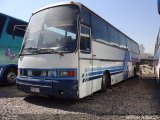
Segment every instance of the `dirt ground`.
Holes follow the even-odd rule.
[[[144,119],[151,120],[153,119],[160,120],[160,90],[158,85],[155,79],[152,68],[141,66],[142,73],[143,73],[140,77],[136,78],[131,78],[122,82],[112,86],[112,91],[111,89],[104,93],[96,93],[92,95],[81,100],[62,100],[53,98],[33,96],[25,94],[17,90],[15,86],[0,86],[0,115],[2,120],[15,119],[13,120],[21,119],[25,120],[30,119],[34,119],[41,120],[45,119],[48,120],[52,119],[63,120],[73,120],[77,119],[82,120],[94,120],[92,119],[101,120],[108,120],[112,119],[113,120],[126,119],[130,120]]]

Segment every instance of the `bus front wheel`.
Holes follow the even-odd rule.
[[[16,81],[17,71],[15,68],[11,68],[7,69],[4,73],[4,84],[15,84]]]
[[[139,77],[137,75],[137,71],[135,67],[134,70],[134,78],[135,78]]]
[[[111,82],[109,73],[104,73],[104,75],[102,77],[102,85],[101,90],[102,92],[106,92],[108,87],[111,85]]]

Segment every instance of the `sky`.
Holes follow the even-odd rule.
[[[157,11],[157,0],[77,0],[75,1],[80,2],[99,15],[114,26],[134,40],[140,44],[143,44],[145,48],[145,52],[153,54],[154,52],[154,48],[158,32],[160,25],[160,16]],[[20,19],[25,21],[29,21],[29,19],[32,13],[42,7],[50,4],[65,1],[63,0],[0,0],[0,12],[1,12]]]

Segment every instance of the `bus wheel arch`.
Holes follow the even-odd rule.
[[[107,70],[103,73],[102,78],[102,84],[101,87],[102,85],[101,90],[103,92],[107,91],[107,88],[111,86],[111,76],[109,71]]]

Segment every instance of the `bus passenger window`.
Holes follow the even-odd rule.
[[[119,35],[120,47],[125,48],[127,48],[126,42],[126,38],[124,34],[120,32],[119,31]]]
[[[90,15],[90,14],[87,10],[83,9],[82,9],[81,13],[82,17],[82,23],[85,24],[89,26],[91,26]]]
[[[113,27],[109,25],[108,27],[109,35],[109,40],[111,44],[119,46],[120,42],[119,44],[119,40],[118,36],[119,38],[118,34],[118,30],[117,30]]]
[[[90,53],[91,51],[90,38],[90,29],[84,26],[81,26],[81,30],[80,39],[80,49],[82,53]]]

